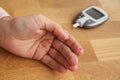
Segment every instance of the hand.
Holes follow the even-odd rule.
[[[1,30],[0,36],[2,33],[1,43],[1,47],[11,52],[16,55],[27,58],[39,60],[51,68],[57,71],[62,72],[66,72],[67,70],[68,69],[72,71],[73,71],[77,70],[77,66],[78,62],[77,55],[81,55],[83,52],[81,47],[74,38],[65,31],[62,29],[60,25],[56,23],[42,15],[38,14],[39,15],[24,16],[26,17],[10,18],[8,19],[7,17],[0,20],[0,24],[5,27],[1,27],[2,31]]]

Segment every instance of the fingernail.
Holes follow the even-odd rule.
[[[75,66],[71,66],[69,69],[72,71],[76,71],[78,68],[78,66],[76,64]]]

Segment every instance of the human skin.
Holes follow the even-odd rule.
[[[38,60],[46,65],[52,69],[57,71],[60,72],[66,72],[68,69],[72,71],[76,71],[78,68],[78,59],[77,57],[82,54],[83,54],[83,50],[77,41],[69,34],[64,30],[63,30],[61,26],[55,22],[40,14],[36,14],[38,15],[33,15],[20,17],[14,18],[7,16],[9,17],[4,17],[0,19],[0,47],[1,47],[18,56],[33,59]]]

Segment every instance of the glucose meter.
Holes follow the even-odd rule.
[[[108,12],[106,12],[100,8],[99,8],[95,6],[91,6],[85,9],[79,13],[75,22],[75,24],[73,24],[73,27],[76,27],[74,28],[79,27],[86,28],[90,28],[94,27],[103,23],[107,20],[108,20],[109,16],[107,13]]]

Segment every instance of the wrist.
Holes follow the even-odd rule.
[[[5,17],[4,17],[0,19],[0,46],[1,48],[4,43],[5,37],[8,33],[9,35],[10,25],[10,21],[13,19],[9,16]]]
[[[10,16],[4,9],[0,7],[0,47],[1,47],[4,41],[6,30],[8,27],[7,27],[9,23],[12,18]]]

